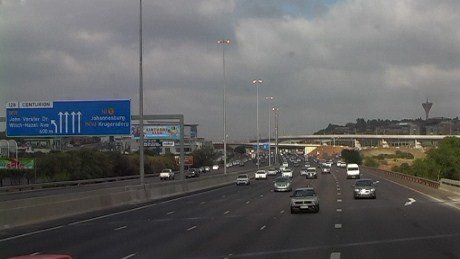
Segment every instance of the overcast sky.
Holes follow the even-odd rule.
[[[457,117],[460,111],[460,5],[459,0],[323,0],[240,0],[143,0],[144,88],[144,114],[184,114],[186,122],[199,124],[198,133],[200,137],[215,140],[222,139],[222,103],[223,95],[222,48],[216,41],[225,37],[232,41],[225,51],[227,83],[227,130],[230,140],[247,140],[256,136],[256,90],[251,81],[259,78],[264,81],[259,89],[260,126],[261,136],[267,136],[269,108],[277,105],[280,110],[280,135],[309,134],[325,127],[330,123],[341,124],[355,122],[356,118],[375,119],[399,119],[425,117],[421,104],[428,98],[433,102],[432,116]],[[132,114],[138,114],[139,82],[139,0],[0,0],[0,102],[21,101],[108,99],[132,99]],[[274,96],[275,100],[270,103],[264,100],[264,96]],[[0,109],[0,116],[5,116],[5,109]]]

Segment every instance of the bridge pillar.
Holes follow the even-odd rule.
[[[417,149],[423,149],[423,148],[420,142],[416,139],[414,141],[414,147]]]
[[[355,148],[360,150],[362,148],[360,142],[356,139],[354,139],[354,146]]]
[[[380,141],[380,146],[384,148],[389,148],[389,145],[387,141],[383,139]]]

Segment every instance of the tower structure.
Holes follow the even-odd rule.
[[[429,113],[431,109],[433,103],[429,102],[427,97],[427,101],[424,103],[422,103],[422,105],[425,111],[426,116],[426,120],[428,120],[429,116]]]

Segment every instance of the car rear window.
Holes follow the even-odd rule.
[[[296,190],[293,195],[295,197],[300,197],[311,196],[315,196],[316,194],[314,190],[309,189],[307,190]]]

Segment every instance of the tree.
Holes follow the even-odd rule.
[[[362,162],[362,158],[360,153],[358,152],[360,151],[345,149],[343,149],[341,153],[341,157],[345,160],[346,163],[352,163],[361,164]]]
[[[242,146],[238,146],[234,149],[234,153],[235,152],[239,154],[241,154],[241,155],[246,153],[246,147],[241,145]]]
[[[213,164],[215,159],[218,157],[218,153],[216,152],[212,146],[203,146],[203,147],[192,152],[193,160],[193,166],[195,167],[199,167],[207,165],[211,165]]]

